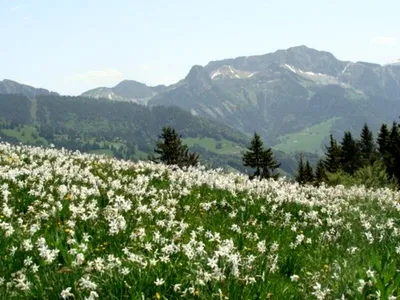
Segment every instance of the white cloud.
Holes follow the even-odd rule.
[[[388,36],[380,36],[378,37],[372,38],[370,42],[373,44],[385,46],[393,46],[397,44],[397,39],[396,37]]]
[[[69,77],[74,80],[80,81],[95,82],[107,80],[118,80],[123,78],[124,74],[121,72],[115,69],[109,68],[103,68],[105,69],[95,70],[91,70],[81,73],[77,73],[70,76]]]

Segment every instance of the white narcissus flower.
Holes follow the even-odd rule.
[[[182,284],[175,284],[173,288],[174,292],[177,292],[181,290],[181,288]]]
[[[79,284],[80,288],[85,289],[91,290],[95,290],[97,288],[97,284],[96,283],[91,281],[89,276],[87,276],[79,279]]]
[[[372,269],[368,269],[366,272],[366,273],[369,279],[370,278],[374,278],[375,276],[375,271],[371,270]]]
[[[173,287],[177,297],[201,293],[199,286],[235,280],[249,284],[265,281],[269,272],[275,273],[290,251],[289,245],[312,256],[314,250],[339,249],[341,240],[352,233],[359,249],[346,244],[343,257],[335,257],[342,268],[333,270],[333,274],[324,274],[324,278],[337,279],[352,266],[345,259],[346,255],[361,256],[370,243],[387,244],[391,253],[400,253],[400,245],[391,243],[400,236],[400,227],[396,222],[400,213],[399,192],[387,189],[371,190],[359,186],[355,187],[302,186],[281,180],[252,181],[240,174],[224,174],[220,171],[197,168],[188,171],[174,170],[170,167],[142,162],[136,163],[72,152],[0,144],[0,203],[0,238],[9,236],[13,239],[0,254],[7,260],[19,260],[17,265],[24,270],[9,270],[13,277],[0,278],[0,285],[7,281],[5,290],[22,294],[34,286],[27,279],[39,277],[43,286],[50,283],[42,273],[58,268],[61,246],[66,246],[65,253],[76,274],[89,274],[70,285],[75,289],[82,289],[82,296],[92,300],[100,297],[96,291],[101,279],[96,284],[92,279],[113,275],[117,283],[127,285],[128,278],[117,274],[127,275],[131,270],[140,270],[144,275],[151,267],[160,266],[178,271],[182,268],[192,268],[193,273]],[[317,282],[322,278],[315,277],[311,279],[312,292],[317,299],[326,299],[331,291]],[[27,206],[22,214],[14,203],[22,189],[27,190]],[[366,273],[370,281],[355,282],[361,291],[371,284],[376,271],[368,269]],[[221,199],[199,189],[204,185],[223,191]],[[383,212],[375,216],[366,209],[371,202]],[[166,187],[154,187],[153,182],[167,178]],[[73,298],[70,287],[62,291],[61,297]],[[164,278],[157,278],[153,283],[159,287],[165,284]],[[295,282],[301,279],[295,274],[289,278]],[[199,217],[200,222],[193,223],[192,216]],[[117,241],[130,240],[122,246]],[[57,233],[56,240],[48,232]],[[261,272],[259,266],[267,266]],[[2,157],[13,158],[6,161]]]
[[[85,300],[94,300],[98,298],[99,298],[99,296],[97,292],[95,291],[90,291],[90,293],[89,297],[85,297]]]
[[[71,287],[67,287],[67,288],[63,290],[60,294],[61,298],[63,299],[67,299],[71,297],[75,298],[74,294],[72,293],[71,292],[72,287],[71,289]]]
[[[161,278],[160,280],[158,277],[154,283],[156,286],[160,286],[164,284],[165,283],[164,279]]]
[[[294,274],[290,276],[291,281],[294,281],[295,282],[299,280],[299,276],[295,274]]]
[[[124,275],[128,275],[130,271],[129,270],[129,269],[125,267],[121,269],[121,274]]]

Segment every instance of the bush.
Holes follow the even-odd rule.
[[[387,174],[386,169],[382,162],[376,161],[373,165],[369,165],[364,167],[357,170],[353,176],[350,175],[341,171],[334,173],[328,173],[327,178],[327,184],[333,186],[338,185],[342,185],[348,187],[354,185],[363,185],[369,188],[384,188],[386,187],[394,189],[398,187],[395,180],[390,178]]]
[[[352,186],[357,184],[354,178],[350,175],[340,170],[340,171],[333,173],[327,173],[327,181],[326,183],[331,186],[342,185],[346,187]]]
[[[392,188],[397,188],[396,180],[390,178],[386,172],[386,168],[382,162],[376,161],[373,165],[369,165],[362,168],[356,171],[354,175],[355,178],[359,183],[364,185],[369,188],[381,188],[385,187]]]

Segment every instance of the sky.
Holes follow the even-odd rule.
[[[193,65],[206,65],[209,61],[235,57],[264,54],[300,45],[331,52],[340,60],[373,62],[383,64],[400,58],[400,0],[246,0],[113,0],[70,0],[66,1],[50,0],[0,0],[0,80],[9,79],[38,87],[43,87],[63,94],[78,95],[87,90],[101,86],[111,87],[125,79],[140,81],[149,85],[172,84],[185,77]]]

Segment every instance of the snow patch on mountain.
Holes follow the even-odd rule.
[[[400,59],[397,59],[385,65],[386,66],[400,66]]]
[[[308,71],[309,72],[302,72],[302,73],[313,76],[318,76],[329,77],[336,78],[331,76],[330,76],[326,74],[318,73],[316,73]]]
[[[211,79],[213,79],[218,76],[222,74],[218,69],[216,72],[211,75]]]
[[[351,64],[351,62],[347,63],[347,64],[343,70],[342,72],[342,76],[346,71],[347,69]]]
[[[294,67],[287,64],[286,64],[282,65],[282,66],[288,69],[294,73],[296,73],[296,71]]]
[[[309,78],[307,79],[317,80],[320,78],[330,79],[334,81],[337,81],[337,78],[326,74],[320,73],[316,73],[309,71],[305,71],[294,67],[287,64],[284,64],[280,66],[284,68],[285,68],[298,75],[304,77]]]
[[[225,65],[213,71],[209,74],[212,80],[225,79],[223,78],[238,79],[242,79],[251,77],[250,75],[253,74],[252,76],[255,74],[247,71],[241,70],[236,69],[229,65]]]

